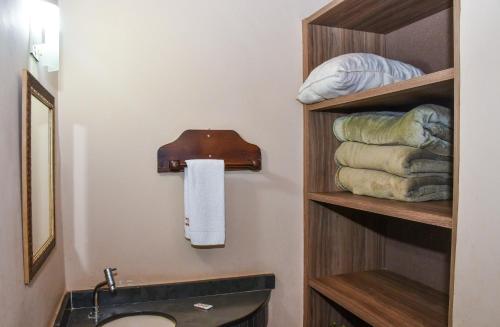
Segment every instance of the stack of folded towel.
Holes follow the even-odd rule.
[[[336,176],[336,183],[340,189],[350,191],[355,194],[412,202],[450,199],[452,192],[451,178],[452,168],[452,141],[453,133],[450,109],[436,105],[428,104],[417,107],[407,113],[393,112],[379,112],[357,113],[341,117],[335,120],[333,130],[338,140],[343,142],[336,151],[335,158],[338,168]]]

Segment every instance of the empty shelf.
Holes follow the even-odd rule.
[[[316,201],[350,208],[403,219],[452,229],[452,201],[406,202],[391,200],[381,199],[365,196],[355,195],[349,192],[334,192],[332,193],[309,193],[309,199]]]
[[[429,287],[399,275],[385,270],[363,272],[311,279],[309,284],[312,288],[356,315],[368,323],[376,327],[442,327],[447,326],[448,303],[448,296]]]

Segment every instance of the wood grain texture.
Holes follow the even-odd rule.
[[[311,58],[313,53],[312,48],[313,47],[312,26],[305,21],[302,21],[302,44],[303,50],[302,48],[303,56],[303,80],[305,81],[310,73],[314,69],[313,62]]]
[[[329,327],[333,326],[342,327],[369,327],[371,326],[361,319],[315,290],[311,288],[311,321],[308,327]]]
[[[450,284],[449,315],[448,327],[453,327],[453,307],[455,272],[455,263],[456,249],[457,231],[459,200],[459,179],[460,145],[460,114],[461,110],[460,97],[460,74],[461,70],[460,61],[460,16],[461,0],[454,0],[453,16],[454,32],[454,64],[456,68],[455,78],[454,117],[454,156],[453,179],[454,188],[453,191],[453,219],[451,259]]]
[[[452,6],[452,0],[364,0],[335,0],[328,4],[305,20],[311,24],[323,25],[327,26],[338,27],[355,30],[372,32],[385,34],[398,29],[429,16]]]
[[[325,277],[310,280],[311,287],[342,306],[375,327],[441,327],[447,325],[447,308],[448,296],[424,285],[388,271],[379,270]]]
[[[309,201],[309,213],[311,221],[309,228],[308,246],[310,250],[309,259],[308,275],[313,278],[331,275],[377,269],[385,267],[384,256],[384,225],[382,219],[366,219],[364,213],[343,210],[335,211],[332,207]]]
[[[389,219],[385,227],[385,269],[389,270],[442,292],[448,294],[449,290],[450,256],[451,238],[451,230],[429,225],[428,225],[396,219]]]
[[[394,200],[381,199],[365,196],[355,195],[349,192],[313,193],[309,193],[309,199],[316,201],[365,211],[396,218],[452,229],[452,201],[432,201],[416,203],[398,201]]]
[[[310,114],[309,121],[307,141],[307,147],[308,151],[305,156],[308,156],[307,171],[309,176],[308,181],[308,192],[334,192],[339,190],[335,182],[335,175],[337,168],[334,158],[335,150],[341,144],[334,135],[332,130],[334,120],[343,114],[328,112],[315,112]],[[304,195],[307,199],[307,194]]]
[[[303,204],[304,212],[303,229],[304,263],[303,288],[303,318],[302,325],[306,326],[310,325],[312,308],[311,299],[311,291],[308,286],[310,265],[309,260],[310,256],[309,254],[311,250],[309,246],[309,228],[310,224],[309,217],[309,209],[308,211],[309,201],[306,195],[310,187],[309,176],[309,160],[310,156],[309,143],[309,128],[310,122],[309,118],[311,114],[307,111],[303,109],[303,131],[304,135],[302,144],[304,153],[303,176]],[[303,32],[303,78],[306,79],[310,71],[309,62],[310,64],[309,56],[311,44],[310,37],[310,25],[304,22],[302,23]]]
[[[157,154],[158,158],[158,172],[176,172],[183,171],[186,166],[186,160],[193,159],[221,159],[225,161],[225,170],[252,170],[256,171],[261,169],[261,152],[259,147],[253,144],[247,143],[237,132],[230,130],[188,130],[183,132],[179,138],[173,142],[160,147]]]
[[[307,25],[306,30],[308,34],[304,36],[308,43],[307,47],[308,51],[307,60],[307,76],[315,67],[332,58],[343,54],[359,52],[365,52],[377,54],[383,56],[385,55],[385,40],[384,35],[373,33],[316,25]]]
[[[309,105],[305,105],[306,110],[314,111],[317,110],[323,110],[340,111],[340,109],[356,109],[373,108],[381,110],[403,106],[408,107],[424,103],[432,103],[448,105],[453,102],[454,90],[454,69],[450,68],[442,71],[429,74],[416,78],[353,94],[323,101],[319,103]]]

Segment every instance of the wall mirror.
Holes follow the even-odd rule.
[[[23,73],[22,140],[22,184],[24,275],[25,284],[29,284],[51,252],[55,245],[55,205],[54,196],[55,192],[54,140],[55,129],[54,122],[54,111],[55,107],[54,98],[26,69]]]

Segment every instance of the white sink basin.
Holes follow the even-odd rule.
[[[137,327],[141,326],[154,327],[174,327],[176,323],[166,317],[155,315],[135,315],[131,316],[127,316],[115,319],[101,326],[106,327]]]

